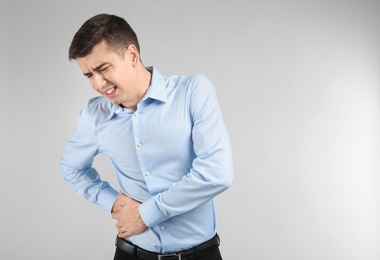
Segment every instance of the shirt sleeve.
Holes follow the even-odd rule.
[[[191,169],[180,181],[175,183],[167,190],[158,194],[140,205],[139,210],[145,224],[149,227],[156,225],[172,217],[189,211],[214,198],[214,197],[230,187],[233,176],[233,167],[231,147],[229,137],[222,116],[213,84],[205,77],[201,75],[196,77],[190,87],[189,108],[193,123],[192,130],[193,147],[196,157],[193,161]]]
[[[101,206],[109,212],[110,212],[118,194],[118,192],[110,186],[108,182],[102,181],[97,171],[92,166],[94,158],[98,153],[97,143],[92,124],[89,118],[88,109],[83,109],[80,114],[77,124],[77,128],[73,135],[66,144],[66,148],[61,156],[60,161],[61,172],[66,182],[70,184],[79,195],[91,202]]]

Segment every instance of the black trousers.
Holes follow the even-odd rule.
[[[139,259],[132,255],[127,253],[120,249],[121,248],[116,247],[116,251],[115,253],[114,260],[135,260]],[[210,254],[203,257],[194,259],[195,260],[222,260],[222,258],[218,247],[217,250],[214,252]]]

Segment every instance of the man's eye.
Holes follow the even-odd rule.
[[[109,67],[106,67],[99,69],[99,72],[103,72],[107,70]]]

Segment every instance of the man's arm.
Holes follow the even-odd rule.
[[[102,181],[97,171],[92,167],[93,159],[98,153],[96,138],[94,134],[93,126],[89,118],[87,109],[83,109],[77,123],[76,131],[67,143],[66,147],[60,159],[61,172],[66,182],[68,182],[80,196],[91,202],[101,206],[110,212],[118,194],[118,192],[111,187],[108,182]]]

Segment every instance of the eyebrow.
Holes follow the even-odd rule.
[[[101,64],[92,70],[99,71],[103,66],[107,65],[107,63],[103,63]]]
[[[95,71],[99,71],[103,66],[107,65],[107,63],[103,63],[93,69]],[[93,73],[89,72],[87,73],[83,73],[83,75],[87,77],[91,75]]]

